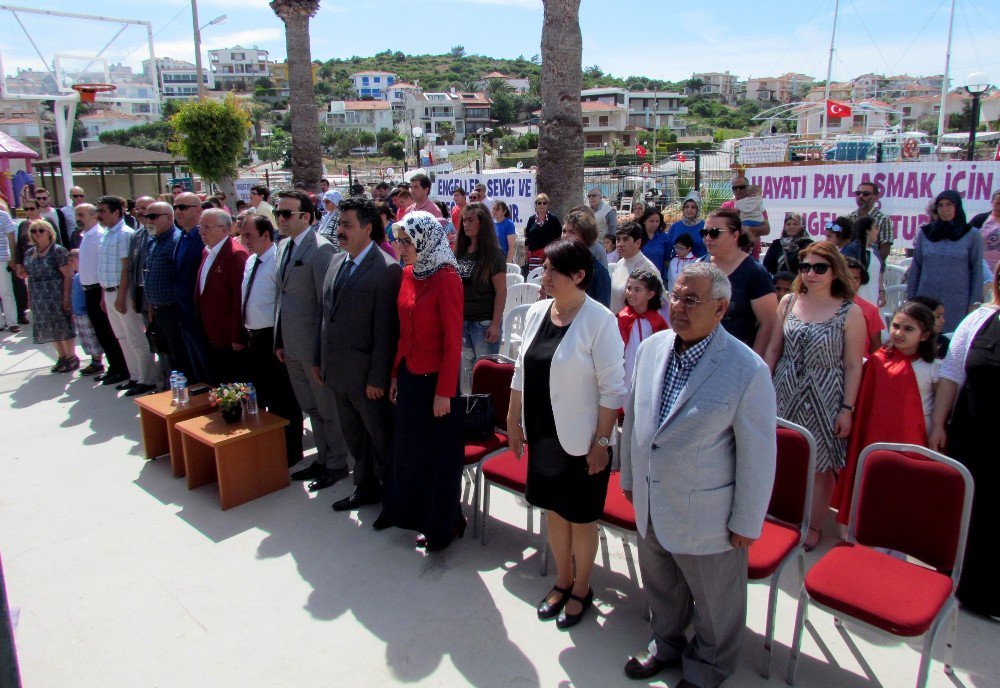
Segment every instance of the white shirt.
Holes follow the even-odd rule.
[[[277,224],[273,212],[273,207],[266,201],[262,200],[255,209],[255,213],[263,216],[271,221],[272,225]]]
[[[98,223],[82,234],[79,250],[79,270],[80,278],[82,286],[90,286],[99,283],[99,249],[104,230]]]
[[[216,257],[221,250],[223,246],[231,238],[227,238],[219,242],[213,247],[210,248],[201,268],[199,284],[199,293],[203,293],[207,277]]]
[[[351,270],[348,276],[351,276],[370,251],[375,245],[372,240],[355,258],[348,257],[352,262]]]
[[[867,270],[870,277],[868,284],[862,285],[858,288],[858,292],[859,296],[873,304],[878,305],[880,276],[882,264],[877,250],[865,249],[868,251],[870,258],[869,266]]]
[[[8,237],[12,235],[16,242],[17,227],[13,222],[10,215],[6,212],[0,209],[0,262],[5,262],[9,261],[11,257],[10,250],[10,245]]]
[[[915,374],[922,403],[926,427],[929,434],[931,427],[931,418],[933,413],[935,384],[938,380],[942,361],[938,360],[927,362],[921,359],[915,359],[911,364]]]
[[[273,327],[274,323],[276,287],[276,260],[277,246],[273,244],[263,255],[253,255],[246,261],[241,292],[242,299],[246,301],[246,314],[244,326],[249,329],[255,330]],[[250,277],[253,267],[256,263],[261,263],[254,278],[253,287],[247,297],[247,293]]]
[[[625,291],[630,273],[636,269],[642,269],[650,271],[655,275],[659,275],[659,271],[647,257],[640,250],[632,257],[627,259],[622,258],[617,261],[611,274],[611,310],[615,315],[625,307]]]
[[[629,341],[625,344],[624,365],[625,374],[624,381],[627,392],[631,391],[631,380],[634,368],[637,350],[642,341],[653,335],[652,326],[648,319],[644,318],[638,318],[633,324],[630,332]]]

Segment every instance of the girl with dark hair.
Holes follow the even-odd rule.
[[[895,311],[891,324],[890,345],[879,349],[864,364],[856,405],[858,410],[848,445],[846,466],[838,477],[832,503],[838,510],[837,520],[844,524],[848,523],[858,458],[866,447],[877,442],[889,442],[927,446],[935,396],[934,390],[941,364],[935,356],[934,316],[930,308],[910,300]]]
[[[455,245],[455,253],[464,292],[463,348],[471,353],[472,362],[465,356],[463,368],[463,389],[470,389],[472,365],[478,357],[499,353],[502,319],[506,298],[506,258],[499,247],[492,216],[486,205],[478,201],[467,205],[462,209]]]
[[[828,242],[815,242],[800,252],[799,274],[792,286],[792,293],[785,297],[778,307],[779,322],[766,352],[765,360],[773,372],[779,417],[803,426],[816,438],[816,471],[810,531],[804,546],[809,550],[819,542],[828,512],[836,475],[845,465],[847,443],[858,392],[866,334],[866,324],[860,308],[853,303],[854,292],[853,281],[846,262],[835,245]]]
[[[859,296],[870,303],[881,306],[885,304],[884,290],[882,286],[882,263],[878,251],[870,248],[877,245],[879,228],[871,216],[864,216],[856,219],[853,230],[853,240],[845,247],[841,251],[845,258],[853,258],[859,261],[870,277],[869,281],[858,289]]]
[[[376,202],[376,209],[382,224],[381,232],[374,226],[372,230],[372,240],[384,251],[394,258],[398,258],[397,254],[392,245],[395,238],[392,234],[391,227],[394,221],[395,213],[392,208],[388,203],[380,202]]]
[[[945,332],[952,332],[983,296],[983,279],[982,268],[984,249],[982,234],[973,230],[967,222],[960,195],[955,190],[946,190],[937,196],[933,207],[938,218],[920,228],[914,241],[914,255],[907,274],[907,298],[912,298],[920,293],[936,297],[944,305],[946,317]]]
[[[619,330],[625,345],[625,373],[624,382],[627,390],[631,390],[631,382],[636,354],[639,344],[653,334],[668,328],[668,324],[658,312],[662,306],[663,286],[658,275],[647,270],[637,269],[630,273],[625,292],[626,305],[617,315]]]
[[[666,283],[667,277],[667,270],[670,258],[670,243],[668,239],[662,214],[654,205],[650,205],[645,211],[639,221],[643,228],[643,232],[640,241],[642,252],[659,271],[662,282]]]

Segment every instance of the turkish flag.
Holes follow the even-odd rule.
[[[635,149],[636,155],[642,158],[646,157],[647,151],[645,147],[641,145],[637,145]]]
[[[831,100],[827,100],[826,105],[827,115],[828,119],[838,119],[851,116],[852,110],[850,106]]]
[[[994,160],[996,161],[1000,161],[1000,144],[998,144],[995,154]]]

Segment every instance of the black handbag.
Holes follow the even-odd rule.
[[[463,421],[463,438],[468,441],[483,440],[491,437],[494,433],[495,411],[491,396],[487,394],[465,394],[459,396]]]

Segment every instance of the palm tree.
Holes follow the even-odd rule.
[[[544,13],[541,45],[542,65],[541,69],[542,119],[539,131],[538,174],[538,188],[550,196],[550,210],[559,217],[564,217],[566,211],[582,202],[583,186],[583,161],[584,143],[580,95],[582,88],[582,39],[579,21],[580,0],[543,0]]]
[[[270,7],[284,23],[289,76],[289,102],[292,143],[292,183],[303,183],[307,191],[319,191],[323,168],[318,122],[318,116],[313,87],[309,27],[310,18],[316,14],[320,4],[319,0],[271,0]]]

